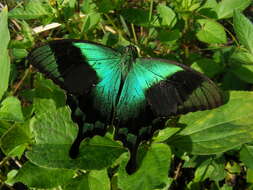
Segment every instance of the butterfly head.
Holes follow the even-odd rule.
[[[132,45],[129,45],[125,47],[123,51],[124,55],[129,57],[133,59],[131,60],[134,61],[138,56],[138,52],[136,47]]]
[[[123,49],[122,54],[121,65],[122,65],[121,69],[122,67],[122,72],[123,76],[126,76],[129,71],[130,71],[132,67],[135,62],[135,60],[138,56],[137,48],[135,46],[131,45],[127,46]]]

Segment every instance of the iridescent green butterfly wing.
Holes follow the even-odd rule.
[[[136,58],[133,64],[132,68],[129,72],[124,84],[117,106],[117,115],[120,120],[118,132],[118,139],[122,140],[125,145],[131,150],[132,156],[127,167],[130,173],[135,170],[135,158],[139,143],[144,140],[148,140],[153,135],[154,131],[164,126],[164,120],[170,116],[177,115],[193,111],[211,109],[220,106],[223,102],[222,93],[212,81],[203,75],[184,65],[167,60],[150,58]],[[161,120],[156,124],[151,122],[156,118]]]
[[[37,68],[48,77],[68,92],[77,96],[92,96],[92,100],[94,104],[93,108],[100,113],[100,117],[106,120],[110,120],[110,114],[114,105],[119,88],[120,82],[120,54],[112,49],[98,44],[76,40],[57,40],[41,46],[33,50],[29,55],[29,62]]]
[[[56,40],[43,45],[33,50],[28,57],[29,63],[36,67],[41,72],[51,79],[62,88],[68,91],[67,102],[72,110],[72,119],[79,124],[79,131],[78,136],[71,149],[70,154],[72,157],[76,157],[78,153],[78,147],[83,138],[87,137],[91,137],[97,134],[102,135],[106,133],[106,124],[110,123],[118,92],[120,83],[120,68],[121,54],[112,49],[95,43],[77,40]],[[101,123],[97,125],[91,125],[97,121]]]
[[[51,42],[34,50],[30,53],[29,60],[32,64],[54,81],[69,92],[76,101],[70,101],[74,119],[80,127],[84,125],[85,137],[102,133],[93,126],[93,131],[87,131],[88,127],[85,123],[94,123],[98,120],[103,123],[108,124],[114,124],[116,130],[115,135],[115,139],[121,140],[126,147],[128,147],[131,153],[131,158],[127,168],[128,172],[133,172],[136,168],[136,156],[139,143],[152,137],[154,131],[162,127],[161,121],[163,121],[170,116],[200,110],[211,109],[223,104],[222,95],[216,85],[206,77],[186,66],[167,60],[147,58],[138,58],[136,49],[132,46],[127,46],[124,50],[120,52],[104,46],[90,42],[73,40],[62,40]],[[75,114],[77,110],[81,110],[81,114]],[[102,131],[106,131],[104,126]],[[85,120],[83,113],[86,115]]]

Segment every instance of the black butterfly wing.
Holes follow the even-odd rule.
[[[196,71],[184,65],[167,60],[159,59],[138,58],[133,68],[125,82],[119,101],[116,113],[121,120],[120,122],[118,131],[116,131],[116,139],[121,139],[125,146],[129,148],[131,155],[130,160],[127,166],[127,171],[130,173],[134,172],[136,168],[136,157],[138,146],[143,140],[147,140],[151,138],[155,130],[163,128],[165,119],[171,116],[199,110],[211,109],[219,106],[223,104],[223,95],[216,85],[208,78]]]
[[[77,156],[79,145],[83,138],[87,137],[91,137],[95,135],[103,135],[106,130],[106,126],[110,121],[120,84],[120,63],[121,54],[108,47],[91,42],[76,40],[55,40],[32,50],[28,57],[29,63],[36,67],[41,72],[51,79],[62,88],[68,92],[68,97],[67,102],[72,110],[72,118],[77,124],[78,122],[79,130],[78,137],[74,143],[70,151],[70,154],[73,158]]]
[[[77,95],[85,97],[85,95],[89,96],[89,103],[92,103],[91,107],[100,112],[103,117],[109,119],[118,93],[120,82],[120,65],[119,65],[121,54],[108,47],[89,42],[77,40],[55,40],[57,41],[52,41],[33,50],[29,55],[29,63],[33,65],[37,68],[49,78],[59,85],[68,92]]]
[[[198,72],[184,65],[170,61],[169,64],[174,64],[181,67],[183,70],[174,73],[173,75],[169,76],[155,84],[150,87],[146,92],[147,102],[156,117],[167,117],[173,115],[185,114],[185,113],[216,108],[224,103],[223,93],[221,91],[210,79]],[[142,65],[149,64],[155,60],[151,59],[142,59]],[[166,59],[162,61],[168,62]]]

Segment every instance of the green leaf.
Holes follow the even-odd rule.
[[[236,33],[236,35],[241,44],[246,48],[253,54],[253,26],[252,22],[248,19],[242,14],[238,11],[235,11],[234,14],[233,21],[234,25],[234,29]]]
[[[18,170],[14,169],[12,169],[12,170],[8,172],[7,176],[7,180],[5,180],[5,183],[11,186],[12,185],[16,182],[15,181],[14,179],[16,175],[18,172]]]
[[[4,133],[5,135],[5,133],[8,129],[12,127],[13,123],[12,125],[11,123],[7,121],[2,121],[4,120],[1,121],[0,119],[0,138]]]
[[[231,73],[232,72],[239,78],[243,81],[245,81],[245,82],[253,84],[253,65],[246,65],[242,64],[242,65],[235,66],[231,69]]]
[[[209,18],[217,19],[217,15],[215,11],[214,12],[214,8],[218,7],[217,6],[217,4],[216,0],[206,0],[204,4],[205,5],[202,5],[198,11],[199,14],[201,14],[202,19],[204,15],[205,16]]]
[[[83,27],[82,32],[86,33],[87,32],[92,29],[96,26],[97,26],[101,19],[101,17],[99,13],[89,13],[91,14],[87,14],[84,18],[83,23]]]
[[[218,190],[233,190],[233,186],[228,185],[230,184],[225,184]]]
[[[25,19],[36,19],[45,17],[49,17],[53,15],[53,10],[52,8],[47,1],[43,0],[31,0],[24,6],[17,7],[11,10],[8,15],[10,17],[8,18]]]
[[[159,16],[161,19],[161,26],[165,26],[171,28],[175,25],[177,21],[176,16],[176,15],[172,9],[162,4],[158,4],[157,9],[157,13],[158,11]]]
[[[28,55],[28,53],[25,49],[21,49],[13,48],[12,50],[12,54],[15,59],[18,60],[24,58]]]
[[[63,189],[66,190],[88,190],[110,190],[110,180],[107,173],[107,170],[103,169],[105,170],[92,170],[92,171],[88,173],[77,177],[71,180]]]
[[[249,6],[252,2],[252,0],[222,0],[217,6],[214,10],[216,13],[219,19],[223,19],[232,17],[233,15],[233,11],[236,10],[242,11]]]
[[[27,98],[34,103],[33,105],[35,113],[38,114],[46,112],[49,109],[55,110],[57,108],[62,107],[64,106],[66,101],[66,97],[63,90],[58,86],[53,83],[52,80],[44,79],[45,78],[41,76],[43,75],[37,75],[37,77],[35,81],[35,89],[29,92],[27,92]]]
[[[209,77],[211,78],[220,73],[223,71],[223,66],[219,63],[215,62],[213,59],[203,58],[201,59],[200,59],[194,62],[191,66],[193,68],[198,71],[203,73]]]
[[[15,182],[21,182],[25,184],[29,187],[42,188],[50,188],[65,184],[67,181],[71,179],[75,172],[72,170],[61,169],[43,168],[35,165],[29,162],[26,162],[18,172],[14,179]]]
[[[233,53],[230,58],[232,59],[230,60],[236,63],[239,62],[239,63],[248,64],[253,64],[253,54],[252,54],[247,51],[237,48]]]
[[[215,8],[217,5],[217,1],[215,0],[206,0],[203,6],[201,6],[201,9],[206,8]]]
[[[95,2],[98,8],[99,12],[106,13],[107,13],[112,10],[120,8],[120,6],[125,2],[122,0],[95,0]]]
[[[251,145],[246,145],[248,144],[244,145],[243,146],[240,152],[240,160],[249,168],[253,170],[253,146]]]
[[[225,90],[239,90],[246,89],[244,90],[248,89],[248,83],[247,83],[243,81],[239,78],[233,73],[230,71],[228,71],[224,76],[222,80],[222,88]]]
[[[8,89],[8,85],[10,72],[10,59],[9,57],[7,48],[10,40],[10,36],[8,28],[8,13],[7,8],[3,8],[0,14],[0,53],[0,82],[0,99],[1,101],[2,97],[7,89]]]
[[[15,97],[7,97],[7,98],[3,100],[3,101],[0,105],[0,120],[11,121],[21,122],[24,121],[23,113],[22,112],[20,100]]]
[[[172,136],[179,131],[180,131],[180,128],[174,127],[166,127],[165,129],[159,130],[159,131],[158,135],[153,137],[154,142],[162,142],[166,140],[170,137]]]
[[[1,43],[0,50],[1,54],[0,55],[1,55],[3,51],[7,50],[8,45],[10,40],[10,36],[8,28],[8,15],[7,17],[8,12],[7,8],[3,8],[0,14],[0,37]]]
[[[95,13],[96,11],[96,7],[97,9],[95,2],[94,4],[93,0],[87,0],[83,1],[83,2],[81,6],[81,10],[84,14]]]
[[[142,9],[138,8],[127,8],[122,10],[122,15],[126,21],[127,20],[130,23],[132,23],[138,26],[151,27],[149,26],[159,27],[160,25],[159,20],[158,22],[158,17],[155,15],[152,16],[151,20],[149,20],[149,11],[147,10]]]
[[[247,169],[246,179],[247,183],[253,183],[253,170],[251,169]]]
[[[79,150],[80,150],[78,158],[72,159],[69,156],[69,150],[77,135],[78,130],[76,125],[72,121],[70,114],[70,109],[66,107],[62,107],[56,110],[45,110],[44,114],[40,114],[32,121],[31,125],[35,138],[36,144],[32,146],[32,150],[27,153],[27,157],[34,163],[39,166],[55,168],[80,169],[84,169],[88,170],[95,169],[102,169],[107,167],[111,165],[125,150],[119,143],[114,141],[107,137],[94,136],[91,140],[87,139],[81,143]]]
[[[148,149],[143,147],[137,152],[139,157],[138,162],[139,167],[136,172],[131,175],[128,175],[125,169],[128,159],[128,154],[121,155],[124,156],[118,172],[118,188],[125,190],[138,190],[143,189],[141,190],[161,189],[165,189],[170,185],[171,181],[168,177],[168,172],[170,167],[171,157],[171,152],[168,146],[164,144],[154,143]]]
[[[233,174],[240,174],[241,172],[241,167],[239,163],[232,160],[233,161],[227,162],[225,169],[230,173]]]
[[[166,44],[167,44],[175,42],[180,39],[181,35],[180,31],[177,29],[173,30],[159,30],[158,34],[157,39]]]
[[[179,123],[185,124],[187,126],[185,128],[172,138],[168,140],[168,143],[182,151],[188,152],[192,154],[204,155],[208,155],[220,153],[230,150],[243,144],[249,142],[253,141],[253,109],[252,105],[253,101],[253,92],[234,92],[232,91],[230,95],[230,99],[228,103],[218,108],[212,110],[202,111],[187,114],[181,117]]]
[[[203,181],[208,178],[211,180],[218,181],[219,181],[225,178],[226,174],[225,169],[225,164],[224,166],[225,161],[224,158],[220,157],[222,158],[215,158],[217,159],[210,158],[201,163],[200,166],[198,166],[195,172],[194,181],[194,182],[198,182]]]
[[[213,44],[214,43],[226,43],[227,41],[227,39],[225,31],[223,26],[217,22],[212,20],[206,19],[200,19],[196,21],[200,24],[201,27],[196,34],[197,38],[201,41],[207,43]]]
[[[6,155],[11,156],[20,156],[23,152],[24,150],[31,141],[31,136],[28,124],[23,124],[25,125],[14,125],[9,129],[5,133],[0,139],[0,146],[2,150]]]

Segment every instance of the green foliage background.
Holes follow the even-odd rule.
[[[0,189],[48,189],[123,190],[210,189],[214,190],[253,189],[253,94],[252,90],[253,78],[253,5],[251,0],[177,0],[173,1],[159,0],[126,1],[120,0],[0,0],[0,7]],[[125,167],[129,158],[128,152],[119,141],[113,141],[113,127],[108,131],[105,137],[96,136],[83,141],[80,148],[80,154],[77,159],[71,159],[67,153],[76,136],[78,127],[71,119],[71,111],[65,102],[66,98],[64,91],[38,73],[26,63],[25,59],[30,49],[38,43],[63,38],[85,39],[116,48],[132,44],[138,47],[140,55],[144,57],[159,57],[181,62],[207,75],[229,94],[228,103],[216,109],[186,114],[169,120],[166,128],[157,132],[151,140],[141,145],[138,156],[138,170],[132,175],[126,174]]]

